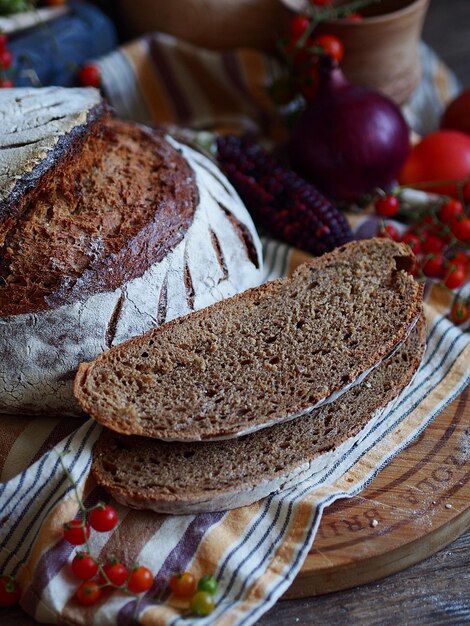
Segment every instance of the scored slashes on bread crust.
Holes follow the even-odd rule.
[[[81,411],[72,394],[72,384],[78,364],[123,341],[167,321],[260,283],[262,274],[261,245],[249,215],[234,190],[213,163],[195,150],[155,131],[131,123],[114,120],[96,90],[49,87],[41,89],[18,88],[0,91],[0,124],[2,147],[0,162],[0,346],[3,367],[0,376],[0,412],[75,414]]]

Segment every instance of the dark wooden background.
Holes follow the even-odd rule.
[[[278,602],[258,623],[262,626],[303,626],[307,625],[328,626],[342,625],[355,626],[376,626],[461,624],[470,623],[470,532],[467,533],[444,550],[416,566],[378,582],[349,590],[307,599]],[[440,55],[458,75],[464,86],[470,87],[470,0],[432,0],[425,26],[424,38]],[[0,612],[0,626],[35,626],[34,622],[19,609]]]

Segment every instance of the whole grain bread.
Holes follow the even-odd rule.
[[[163,513],[184,514],[223,510],[249,504],[278,490],[295,484],[319,471],[362,437],[382,411],[411,380],[420,363],[425,343],[425,324],[422,318],[406,340],[394,354],[386,359],[361,383],[352,388],[337,400],[298,419],[233,440],[185,443],[168,443],[141,437],[120,435],[104,428],[94,451],[92,470],[95,480],[119,502],[134,508],[144,508]]]
[[[104,426],[124,434],[136,434],[172,441],[192,441],[235,437],[296,417],[333,399],[361,379],[406,338],[419,316],[422,308],[422,288],[407,271],[414,266],[414,256],[407,246],[383,238],[350,243],[300,266],[291,278],[271,282],[173,322],[100,355],[94,362],[80,365],[73,390],[83,408]]]
[[[262,282],[261,245],[252,221],[233,188],[208,158],[170,137],[136,124],[114,120],[96,89],[41,88],[0,90],[0,344],[2,363],[0,378],[0,412],[74,414],[82,412],[71,391],[78,364],[135,335]]]
[[[193,218],[198,198],[197,184],[188,163],[173,146],[155,133],[131,123],[110,119],[102,119],[101,123],[87,139],[62,158],[43,176],[41,183],[23,196],[23,208],[6,234],[0,250],[0,315],[8,315],[49,309],[81,299],[94,293],[113,290],[143,273],[152,264],[160,261],[185,235]]]

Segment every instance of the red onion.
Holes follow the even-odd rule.
[[[290,146],[290,152],[293,164],[304,176],[314,183],[328,196],[342,200],[354,200],[377,187],[386,188],[395,180],[410,151],[409,128],[398,106],[382,94],[348,82],[339,68],[334,66],[331,58],[325,57],[320,67],[320,81],[318,94],[301,115],[293,130]]]

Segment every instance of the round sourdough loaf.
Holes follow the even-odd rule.
[[[235,191],[209,159],[193,149],[155,131],[131,123],[114,120],[96,90],[55,88],[13,89],[0,92],[0,316],[0,351],[3,359],[0,374],[0,412],[76,414],[81,411],[72,394],[72,384],[78,364],[92,359],[107,349],[174,318],[206,306],[261,282],[261,246],[252,222]]]

